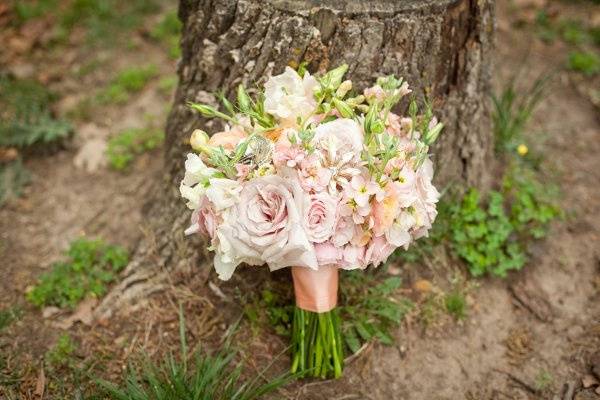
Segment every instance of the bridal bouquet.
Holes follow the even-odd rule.
[[[340,322],[336,310],[339,269],[365,269],[368,265],[379,266],[398,247],[408,248],[411,242],[426,235],[435,218],[439,193],[432,184],[433,168],[427,151],[442,129],[428,105],[421,114],[415,102],[410,102],[406,118],[390,111],[410,90],[407,83],[392,76],[378,78],[375,85],[360,93],[354,92],[351,80],[342,80],[348,66],[343,65],[318,77],[310,75],[302,66],[297,71],[289,67],[280,75],[270,77],[264,86],[251,97],[243,86],[239,86],[234,104],[221,95],[222,111],[211,106],[191,103],[191,107],[206,117],[224,120],[224,130],[210,135],[195,129],[189,141],[195,153],[188,153],[180,193],[193,213],[187,234],[200,233],[210,241],[210,249],[215,252],[214,267],[220,279],[228,280],[239,264],[258,266],[266,264],[272,270],[291,267],[296,299],[292,331],[292,371],[317,377],[342,376],[343,361]]]

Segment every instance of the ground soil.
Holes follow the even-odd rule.
[[[532,140],[545,154],[544,169],[559,182],[562,192],[560,203],[567,216],[553,225],[547,238],[533,245],[528,266],[505,280],[487,278],[478,281],[469,292],[469,312],[464,322],[444,317],[426,326],[417,317],[409,318],[398,331],[396,346],[369,345],[348,363],[342,380],[295,383],[277,392],[288,399],[567,399],[563,393],[573,386],[576,400],[600,398],[592,388],[582,388],[582,378],[589,373],[594,353],[600,348],[600,112],[582,92],[579,79],[561,69],[568,49],[564,43],[546,44],[537,39],[530,28],[515,28],[514,22],[524,15],[499,3],[495,87],[502,87],[504,81],[520,71],[523,82],[551,71],[554,75],[544,98],[528,129]],[[23,294],[73,240],[80,235],[99,236],[133,249],[144,233],[141,209],[161,171],[159,152],[143,155],[125,175],[103,167],[92,173],[73,167],[73,161],[86,139],[83,134],[70,146],[51,155],[30,156],[25,163],[35,178],[23,197],[0,209],[0,306],[20,304],[25,311],[24,317],[0,336],[0,350],[25,368],[20,387],[26,398],[34,392],[43,355],[61,332],[56,326],[62,315],[47,318],[24,301]],[[87,326],[78,323],[69,330],[81,345],[76,356],[81,360],[103,360],[103,376],[118,375],[128,358],[141,349],[153,355],[177,348],[177,303],[183,303],[188,319],[188,331],[194,347],[219,343],[224,329],[243,307],[234,298],[236,281],[222,286],[223,292],[206,282],[217,283],[213,275],[202,273],[171,289],[140,305],[135,311]],[[110,109],[90,121],[101,131],[114,132],[113,125],[134,124],[145,111],[164,116],[168,103],[153,82],[126,107]],[[240,343],[243,358],[250,364],[250,374],[286,347],[285,341],[270,332],[248,332]],[[438,264],[406,272],[406,292],[412,292],[411,285],[423,275],[442,286],[460,267],[445,259]],[[166,71],[174,71],[174,64],[153,45],[143,42],[139,52]],[[585,19],[587,12],[599,12],[591,6],[583,9],[558,3],[559,11],[577,13]],[[136,62],[140,57],[119,54],[119,64]],[[73,93],[87,90],[82,83],[70,82]]]

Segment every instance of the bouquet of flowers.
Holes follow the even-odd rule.
[[[264,86],[251,97],[243,86],[238,86],[236,102],[231,102],[221,95],[222,111],[210,105],[190,103],[190,107],[211,118],[224,120],[224,130],[210,136],[199,129],[192,133],[190,143],[195,153],[188,153],[180,193],[193,213],[186,234],[200,233],[210,241],[210,250],[214,251],[214,267],[220,279],[227,280],[241,263],[253,266],[267,265],[272,270],[291,267],[296,299],[292,331],[292,372],[319,377],[342,376],[343,356],[339,319],[336,310],[339,269],[365,269],[368,265],[379,266],[398,247],[408,248],[411,242],[426,235],[435,218],[439,193],[432,184],[433,167],[428,154],[429,147],[437,138],[443,127],[433,115],[428,104],[420,114],[415,100],[409,103],[407,117],[392,113],[392,108],[411,91],[403,80],[390,76],[378,78],[375,85],[360,93],[354,92],[351,80],[342,80],[348,66],[343,65],[318,76],[311,76],[303,66],[295,70],[289,67],[280,75],[270,77]]]

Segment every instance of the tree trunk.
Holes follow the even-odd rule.
[[[373,1],[349,0],[180,0],[179,16],[183,23],[182,56],[178,71],[180,82],[167,125],[165,175],[146,214],[151,224],[150,236],[144,239],[126,271],[124,281],[114,289],[97,310],[98,316],[107,316],[117,307],[163,288],[168,277],[175,280],[198,268],[200,261],[204,259],[198,239],[183,238],[183,232],[189,217],[178,192],[178,184],[183,174],[184,156],[189,150],[186,140],[194,128],[201,127],[208,131],[218,129],[185,106],[188,101],[209,103],[215,101],[211,93],[221,90],[231,96],[240,82],[250,87],[263,83],[267,76],[281,72],[286,65],[296,66],[302,61],[309,61],[309,70],[314,72],[348,63],[349,77],[360,89],[372,84],[376,76],[392,74],[406,78],[416,94],[432,101],[437,115],[446,126],[433,151],[438,185],[443,188],[448,184],[487,186],[492,137],[487,110],[494,20],[493,15],[493,0],[381,0]]]

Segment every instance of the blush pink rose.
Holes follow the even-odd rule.
[[[243,128],[239,126],[236,126],[231,129],[217,133],[216,133],[209,138],[208,145],[212,147],[216,147],[221,146],[226,150],[233,151],[239,143],[247,137],[247,135]]]
[[[319,266],[335,265],[339,265],[343,252],[341,248],[337,247],[329,241],[321,243],[318,243],[314,245],[316,255]]]
[[[379,236],[372,239],[367,248],[365,254],[365,261],[367,265],[371,264],[375,267],[379,266],[382,263],[386,262],[388,257],[392,254],[396,247],[392,245],[388,242],[384,236]]]
[[[217,227],[218,227],[219,219],[217,214],[210,200],[204,195],[199,202],[199,206],[193,213],[191,219],[192,225],[184,232],[187,234],[198,233],[211,239],[211,240],[215,239]]]
[[[326,192],[322,192],[316,194],[310,195],[310,202],[304,217],[304,224],[305,230],[310,241],[314,243],[322,243],[330,239],[334,232],[336,225],[336,218],[338,202],[336,199]]]
[[[268,175],[247,181],[243,186],[239,201],[235,207],[235,215],[226,220],[219,228],[219,240],[227,245],[222,247],[222,253],[219,260],[219,268],[224,271],[223,276],[229,276],[240,262],[261,260],[269,265],[270,269],[274,270],[290,266],[302,266],[317,269],[318,265],[313,247],[308,238],[304,229],[304,217],[303,212],[308,206],[310,199],[300,186],[296,179],[291,178],[287,179],[276,175]]]
[[[365,254],[366,250],[365,246],[354,246],[349,244],[343,248],[341,261],[340,262],[340,267],[347,270],[360,269],[364,269],[367,265],[365,262]]]

